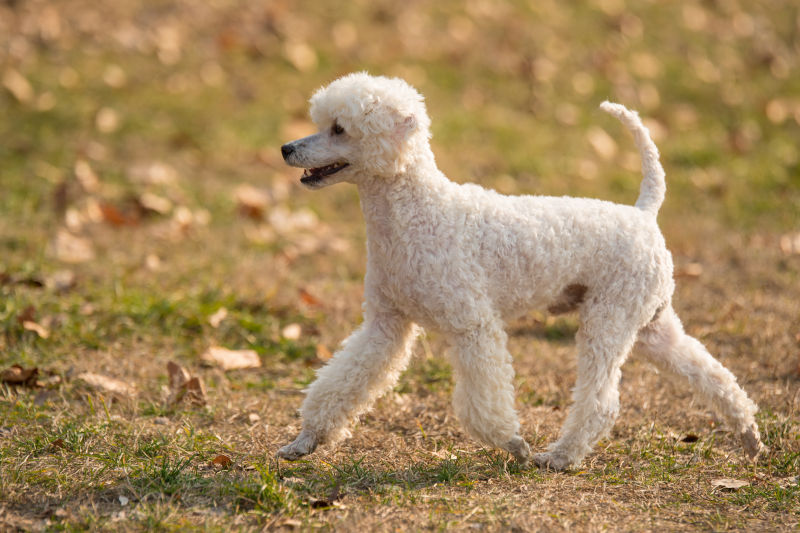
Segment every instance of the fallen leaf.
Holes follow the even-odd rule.
[[[781,251],[786,255],[800,254],[800,232],[792,234],[786,234],[781,236],[779,242]]]
[[[85,372],[76,376],[76,380],[81,381],[93,389],[103,392],[123,397],[133,397],[136,393],[135,387],[127,383],[120,380],[99,374]]]
[[[58,270],[46,278],[44,283],[46,287],[57,292],[63,292],[73,288],[76,284],[76,277],[73,271],[64,269],[65,270]]]
[[[119,113],[113,109],[108,107],[102,107],[97,113],[95,120],[95,125],[98,131],[102,133],[111,133],[119,129],[120,121]]]
[[[229,456],[225,455],[217,455],[211,462],[211,466],[214,467],[223,469],[228,468],[232,465],[232,460]]]
[[[749,486],[749,482],[741,480],[737,480],[728,478],[722,478],[711,481],[712,486],[728,491],[734,491],[740,488],[744,487]]]
[[[251,423],[255,423],[259,421],[260,421],[260,417],[258,414],[254,413],[249,413],[248,416],[248,421]]]
[[[684,278],[697,278],[701,276],[703,272],[703,268],[702,264],[698,263],[688,263],[683,267],[677,269],[675,273],[675,277]]]
[[[224,307],[220,307],[216,312],[209,316],[208,321],[211,326],[216,329],[227,316],[229,311]]]
[[[292,323],[283,328],[281,332],[281,336],[286,339],[291,340],[298,340],[302,333],[302,329],[300,325],[296,323]]]
[[[332,357],[332,353],[330,351],[325,345],[321,344],[317,344],[316,349],[316,358],[320,361],[328,361]]]
[[[230,350],[222,347],[212,346],[205,353],[200,356],[202,361],[218,366],[224,370],[255,368],[261,367],[262,363],[257,353],[253,350]]]
[[[93,260],[95,256],[94,248],[91,242],[87,239],[73,235],[64,229],[58,231],[53,243],[53,250],[55,255],[58,260],[68,263],[81,263]]]
[[[44,286],[46,284],[41,279],[35,276],[25,276],[21,277],[13,276],[5,272],[0,273],[0,285],[6,284],[28,286],[28,287],[39,288]]]
[[[183,367],[171,361],[167,362],[167,367],[169,382],[169,386],[171,390],[175,390],[191,379],[189,372]]]
[[[119,66],[115,64],[112,64],[107,66],[102,75],[104,83],[113,88],[122,88],[127,82],[127,76],[124,70]]]
[[[206,393],[204,385],[202,381],[199,377],[194,377],[185,383],[186,394],[185,396],[191,405],[204,406],[206,403]]]
[[[50,335],[50,331],[36,322],[32,321],[23,321],[22,326],[24,330],[35,332],[40,338],[47,339]]]
[[[139,221],[137,217],[128,213],[124,212],[114,205],[106,202],[100,202],[99,207],[104,221],[115,227],[130,226],[136,225]]]
[[[145,267],[149,270],[154,272],[160,270],[162,265],[161,259],[157,255],[153,254],[148,254],[145,258]]]
[[[234,195],[237,205],[238,210],[242,215],[255,220],[262,220],[266,209],[269,203],[270,199],[268,194],[250,185],[240,185],[234,191]]]
[[[598,127],[594,126],[587,133],[588,141],[597,154],[604,160],[611,160],[616,154],[618,149],[615,140],[607,133]]]
[[[320,499],[314,498],[309,498],[308,503],[309,507],[313,509],[326,509],[331,508],[336,506],[336,502],[324,498]]]
[[[33,321],[35,318],[35,308],[33,305],[29,305],[19,314],[18,314],[16,318],[18,323],[21,325],[25,322],[29,321]]]
[[[310,498],[308,502],[309,506],[314,509],[324,509],[336,507],[340,507],[339,501],[343,495],[340,491],[338,486],[335,486],[326,498]]]
[[[38,367],[26,368],[16,364],[0,372],[0,380],[1,382],[13,385],[24,385],[31,386],[35,385],[38,374]]]
[[[76,178],[84,190],[89,193],[96,192],[99,187],[99,178],[87,161],[83,159],[78,159],[75,164],[74,169],[74,173]]]
[[[21,103],[28,103],[32,101],[34,97],[34,91],[29,81],[20,73],[13,69],[7,69],[3,75],[2,82],[3,86]]]
[[[311,294],[304,288],[299,289],[299,294],[301,301],[307,305],[314,307],[317,307],[321,305],[321,301]]]
[[[682,438],[681,437],[681,442],[689,443],[693,443],[699,441],[700,439],[698,435],[690,433],[691,434],[688,434]]]
[[[167,400],[167,405],[172,406],[177,404],[186,397],[190,404],[201,406],[206,404],[206,397],[204,385],[199,377],[192,377],[186,369],[170,360],[167,364],[170,394]]]
[[[167,215],[172,210],[173,206],[172,202],[168,199],[151,193],[144,193],[137,199],[142,211],[156,213],[162,215]]]
[[[306,73],[312,71],[317,67],[318,61],[316,53],[313,48],[306,43],[301,41],[287,41],[284,47],[284,56],[298,71]]]
[[[66,449],[67,447],[63,439],[61,437],[50,442],[50,446],[52,450],[62,449]]]

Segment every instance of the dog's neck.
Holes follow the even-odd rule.
[[[402,231],[412,223],[435,216],[436,212],[427,210],[426,206],[436,206],[437,197],[447,195],[455,184],[446,178],[438,169],[432,151],[428,150],[420,152],[416,159],[409,164],[406,171],[392,176],[371,176],[359,181],[358,186],[361,205],[365,220],[368,242],[371,247],[382,242],[391,241],[396,231]]]

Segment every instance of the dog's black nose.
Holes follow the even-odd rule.
[[[290,144],[286,144],[281,147],[281,152],[284,159],[285,161],[295,150],[295,148]]]

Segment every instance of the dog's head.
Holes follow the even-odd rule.
[[[338,79],[315,93],[311,99],[311,118],[319,129],[319,133],[285,144],[281,149],[285,161],[288,165],[306,169],[300,181],[309,188],[315,189],[343,181],[358,183],[363,176],[391,177],[405,171],[416,155],[426,148],[430,137],[429,122],[422,96],[402,79],[371,76],[365,73],[354,73]]]

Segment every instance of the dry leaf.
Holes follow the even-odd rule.
[[[691,434],[688,434],[682,438],[680,440],[685,443],[692,443],[696,442],[700,440],[700,438],[698,435],[690,433]]]
[[[326,346],[322,344],[318,344],[316,347],[316,358],[321,361],[327,361],[332,357],[332,353],[330,351]]]
[[[675,273],[675,277],[697,278],[701,276],[703,272],[703,268],[702,264],[698,263],[688,263],[682,268],[677,269]]]
[[[55,272],[45,280],[45,286],[57,292],[63,292],[73,288],[76,284],[76,275],[70,270],[63,269]]]
[[[36,322],[32,321],[23,321],[22,326],[24,330],[35,332],[40,338],[47,339],[51,333],[47,329]]]
[[[184,384],[186,392],[185,397],[189,402],[190,404],[198,406],[204,406],[206,403],[206,393],[204,385],[202,381],[199,377],[194,377]]]
[[[32,101],[34,97],[34,91],[29,81],[20,73],[12,68],[5,71],[2,80],[2,84],[16,99],[22,103],[28,103]]]
[[[167,405],[172,406],[177,404],[186,397],[190,404],[201,406],[206,404],[206,399],[205,388],[200,378],[191,376],[185,368],[171,361],[167,363],[170,394],[167,400]]]
[[[22,312],[18,314],[16,318],[18,323],[21,325],[27,321],[33,321],[35,318],[35,307],[32,305],[28,305]]]
[[[306,73],[314,70],[317,66],[318,62],[316,52],[307,43],[296,41],[288,41],[284,47],[284,54],[286,58],[298,71]]]
[[[229,456],[225,455],[217,455],[211,462],[211,467],[222,468],[229,468],[232,464],[232,460]]]
[[[781,251],[786,255],[800,254],[800,232],[796,233],[782,235],[779,242]]]
[[[734,491],[740,488],[744,487],[749,486],[749,482],[741,480],[737,480],[728,478],[722,478],[711,481],[712,486],[717,487],[723,490]]]
[[[222,321],[227,317],[228,311],[225,307],[221,307],[221,308],[211,315],[208,319],[209,324],[214,328],[218,328]]]
[[[103,375],[85,372],[78,375],[75,379],[83,382],[91,388],[99,391],[124,397],[133,397],[136,393],[135,388],[127,383],[120,380]]]
[[[112,64],[107,66],[102,75],[104,83],[113,88],[122,88],[127,82],[127,77],[125,71],[119,66],[115,64]]]
[[[68,263],[80,263],[90,261],[95,258],[94,248],[91,242],[87,239],[73,235],[64,229],[58,231],[52,245],[55,256],[61,261]]]
[[[189,372],[183,367],[171,361],[167,362],[167,367],[169,382],[169,386],[171,390],[176,390],[191,379]]]
[[[88,193],[96,192],[99,186],[99,178],[87,161],[83,159],[80,159],[76,161],[74,168],[74,174],[83,189]]]
[[[234,194],[238,209],[241,214],[249,218],[261,221],[264,217],[265,210],[269,203],[270,199],[266,193],[250,185],[240,185],[235,189]]]
[[[339,501],[343,495],[340,491],[338,486],[335,486],[326,498],[310,498],[308,502],[309,506],[314,509],[323,509],[336,507],[340,507]]]
[[[254,413],[249,413],[248,416],[248,420],[251,424],[256,423],[260,421],[260,417],[258,414]]]
[[[590,144],[595,151],[602,159],[609,160],[615,156],[618,150],[617,145],[613,138],[603,130],[598,127],[594,126],[587,133],[587,137]]]
[[[167,215],[172,210],[173,206],[172,202],[168,199],[151,193],[144,193],[138,198],[138,202],[142,210],[156,213],[162,215]]]
[[[98,112],[95,118],[95,125],[98,131],[102,133],[111,133],[119,129],[120,123],[120,118],[118,113],[114,109],[107,107],[103,107]]]
[[[23,385],[34,386],[38,375],[38,367],[26,368],[16,364],[0,372],[0,380],[1,382],[13,385]]]
[[[262,363],[257,353],[253,350],[230,350],[222,347],[214,346],[208,349],[205,353],[201,355],[201,360],[220,367],[224,370],[255,368],[261,367]]]
[[[321,305],[321,302],[304,288],[299,289],[299,294],[301,301],[307,305],[314,307],[317,307]]]
[[[59,438],[54,440],[49,444],[52,450],[62,449],[66,449],[67,447],[63,439],[62,438]]]
[[[138,218],[122,211],[118,207],[106,202],[100,202],[99,207],[104,221],[115,227],[130,226],[138,224]]]

